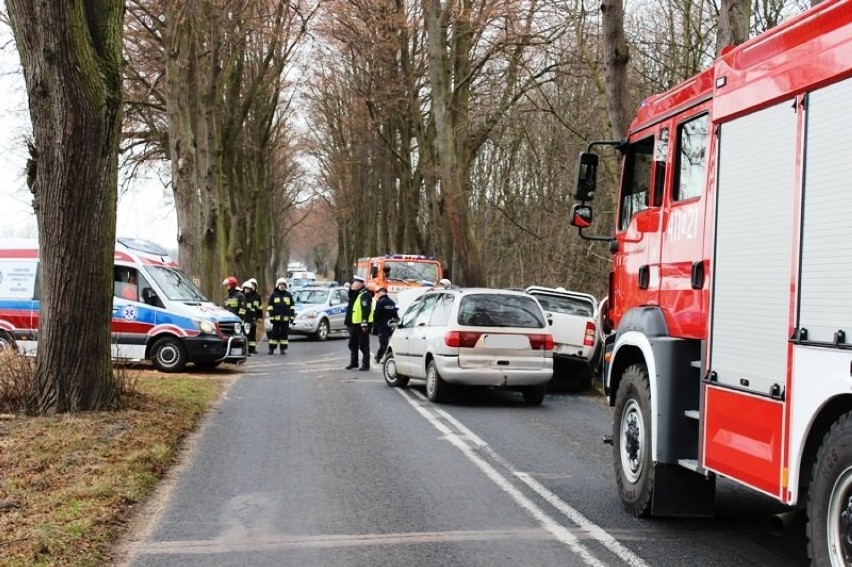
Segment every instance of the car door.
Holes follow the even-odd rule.
[[[347,295],[345,290],[331,290],[329,299],[331,308],[329,312],[330,329],[335,330],[342,330],[344,326],[346,306],[348,301]]]
[[[400,374],[409,375],[411,363],[408,355],[410,338],[414,329],[414,322],[423,306],[424,301],[424,297],[420,296],[412,303],[404,313],[399,324],[392,334],[390,341],[390,345],[396,362],[397,370]]]
[[[426,367],[425,358],[432,333],[432,329],[429,324],[438,298],[446,294],[431,294],[423,297],[422,306],[414,319],[410,335],[409,335],[407,356],[410,366],[408,370],[410,376],[420,378],[425,378],[426,374]]]

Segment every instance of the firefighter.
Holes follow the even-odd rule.
[[[248,280],[242,284],[242,292],[246,299],[246,305],[245,332],[249,347],[249,354],[256,354],[256,346],[257,326],[262,319],[262,312],[260,308],[260,297],[255,290],[251,280]]]
[[[364,278],[355,275],[349,291],[349,301],[346,312],[345,321],[349,334],[350,364],[344,368],[348,370],[357,368],[361,371],[370,371],[370,348],[369,344],[370,328],[373,321],[373,301],[372,292],[364,286]],[[358,366],[358,356],[359,350],[362,356],[362,365]]]
[[[227,287],[227,296],[224,303],[224,307],[239,317],[242,321],[246,321],[247,310],[246,299],[242,292],[238,289],[238,280],[233,276],[229,276],[223,281],[223,285]]]
[[[294,314],[292,295],[287,290],[287,283],[285,278],[281,277],[276,282],[276,286],[269,298],[267,308],[272,327],[269,338],[269,354],[274,354],[276,347],[280,346],[280,353],[285,356],[289,343],[288,338],[290,321]]]

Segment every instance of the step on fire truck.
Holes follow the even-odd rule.
[[[809,553],[814,565],[851,565],[852,556],[852,239],[852,2],[829,0],[746,43],[724,51],[708,70],[642,103],[624,142],[594,142],[577,159],[576,199],[570,219],[584,237],[609,241],[614,256],[604,319],[613,331],[607,342],[604,386],[614,413],[612,443],[617,486],[626,509],[638,516],[711,516],[717,474],[768,495],[808,515]],[[590,151],[597,143],[616,146],[623,160],[614,237],[583,235],[591,225],[598,156]]]

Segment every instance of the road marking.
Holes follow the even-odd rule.
[[[431,532],[422,532],[363,534],[305,535],[292,536],[284,535],[269,535],[257,538],[235,537],[218,538],[210,540],[194,540],[151,542],[137,547],[136,553],[141,555],[170,554],[208,554],[259,551],[292,548],[339,548],[365,546],[392,545],[405,545],[429,543],[522,540],[548,540],[551,536],[546,531],[536,528],[511,528],[507,529],[483,530],[478,531],[470,530]]]
[[[452,431],[434,415],[417,402],[413,394],[409,395],[406,390],[398,388],[397,391],[408,403],[440,432],[492,481],[505,492],[520,506],[536,519],[543,528],[568,547],[588,565],[594,567],[606,567],[606,564],[594,557],[588,548],[581,544],[577,536],[550,516],[536,504],[524,495],[506,478],[502,475],[489,463],[477,454],[462,437]],[[426,399],[418,393],[421,400]]]
[[[448,412],[440,408],[433,408],[435,412],[452,424],[468,438],[480,450],[485,452],[493,459],[508,470],[535,492],[579,527],[589,533],[594,540],[598,541],[623,561],[632,567],[649,567],[643,560],[623,545],[610,534],[587,518],[527,473],[518,471],[516,467],[494,451],[488,444]],[[414,393],[424,401],[427,399],[418,392]]]

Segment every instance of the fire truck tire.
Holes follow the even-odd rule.
[[[405,388],[409,382],[409,378],[398,373],[394,356],[392,351],[390,351],[384,356],[383,367],[383,375],[387,385],[392,387]]]
[[[638,517],[643,517],[649,515],[654,483],[654,469],[651,460],[651,403],[650,388],[647,368],[644,363],[630,365],[624,370],[618,390],[614,410],[613,433],[613,448],[615,475],[622,502],[628,511]]]
[[[160,372],[176,372],[180,371],[185,367],[187,359],[186,351],[181,343],[177,338],[171,337],[165,337],[156,342],[151,350],[151,357],[154,365]]]
[[[848,565],[852,559],[852,412],[848,412],[837,420],[826,435],[818,452],[816,462],[813,468],[807,506],[808,522],[807,526],[808,550],[812,565]]]

